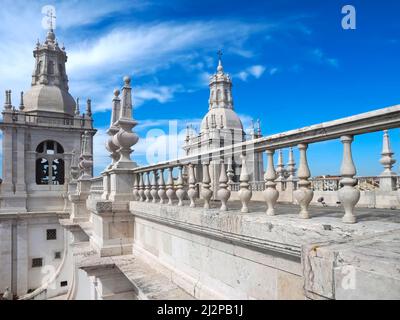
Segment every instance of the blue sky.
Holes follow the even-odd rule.
[[[103,145],[110,115],[113,88],[121,87],[123,75],[131,75],[134,94],[134,117],[139,123],[137,131],[141,138],[132,156],[139,164],[145,164],[149,146],[162,145],[174,134],[169,120],[176,120],[180,142],[186,123],[198,124],[208,109],[208,75],[214,72],[217,62],[216,51],[222,48],[225,71],[233,76],[235,109],[243,120],[245,127],[249,127],[251,119],[261,118],[263,135],[267,135],[397,104],[400,102],[400,66],[399,62],[400,30],[398,19],[400,8],[398,1],[320,1],[316,0],[236,1],[108,1],[104,0],[68,1],[45,1],[1,0],[0,53],[0,93],[9,88],[14,91],[14,105],[18,104],[16,93],[29,88],[34,63],[32,52],[37,38],[44,39],[46,31],[41,26],[43,15],[40,9],[45,5],[56,6],[57,25],[56,34],[60,43],[64,43],[69,57],[67,68],[70,80],[70,92],[85,101],[89,96],[93,101],[95,124],[99,131],[95,141],[95,165],[97,174],[109,161]],[[382,133],[357,136],[353,144],[355,160],[359,175],[377,175],[383,170],[379,163]],[[339,140],[311,145],[309,149],[309,162],[313,175],[338,173],[341,160],[341,145]],[[347,4],[355,5],[357,16],[357,30],[343,30],[341,26],[341,8]],[[400,152],[399,130],[391,130],[391,141],[394,152]]]

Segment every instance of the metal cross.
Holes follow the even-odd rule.
[[[49,18],[50,22],[49,21],[50,26],[50,30],[53,30],[53,19],[56,19],[56,17],[53,12],[54,11],[50,9],[50,10],[47,11],[47,17]]]
[[[218,50],[217,54],[219,58],[220,61],[223,54],[222,50]]]

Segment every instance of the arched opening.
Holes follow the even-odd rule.
[[[60,144],[55,141],[48,140],[41,143],[37,146],[36,151],[36,183],[39,185],[63,185],[65,182],[65,170],[64,153],[64,149]]]
[[[54,63],[53,61],[49,61],[48,64],[48,74],[53,75],[54,73]]]

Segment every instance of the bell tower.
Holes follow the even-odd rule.
[[[97,132],[93,127],[91,99],[87,99],[86,112],[81,114],[77,103],[69,93],[68,78],[66,70],[67,54],[64,47],[60,48],[51,23],[44,43],[37,42],[33,55],[35,59],[35,64],[32,76],[31,88],[25,93],[21,92],[19,96],[19,106],[15,107],[12,102],[12,91],[7,89],[3,113],[3,117],[0,128],[3,132],[2,182],[0,192],[0,212],[25,212],[64,211],[65,196],[70,178],[69,170],[74,153],[78,156],[81,149],[81,137],[86,132],[86,142],[89,146],[88,150],[92,153],[93,147],[93,135]]]

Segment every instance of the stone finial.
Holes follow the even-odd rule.
[[[211,189],[211,185],[210,184],[211,182],[209,170],[209,163],[205,163],[201,166],[203,166],[203,177],[201,189],[201,195],[204,201],[204,208],[206,209],[210,209],[210,202],[213,192]]]
[[[231,193],[231,192],[228,188],[228,178],[224,162],[222,160],[220,170],[219,185],[219,189],[217,193],[218,198],[221,202],[220,212],[221,211],[227,211],[227,203],[230,197]]]
[[[90,118],[92,117],[92,110],[91,103],[91,99],[87,99],[86,111],[86,115]]]
[[[388,176],[394,175],[393,171],[392,170],[393,165],[396,161],[393,157],[394,154],[391,148],[390,142],[389,135],[387,130],[384,130],[383,141],[380,163],[384,166],[384,170],[381,175],[390,175]]]
[[[265,185],[265,189],[263,193],[267,205],[267,209],[266,213],[270,216],[275,215],[275,206],[279,196],[279,192],[276,189],[276,185],[275,181],[276,177],[276,173],[274,167],[274,162],[273,158],[274,154],[274,150],[266,150],[267,158],[267,169],[264,176]]]
[[[257,136],[258,138],[262,137],[261,124],[260,119],[257,119]]]
[[[133,193],[134,201],[138,201],[140,200],[139,189],[139,174],[137,173],[135,174],[134,175],[134,180],[133,189]]]
[[[24,97],[24,93],[23,90],[20,94],[20,103],[19,108],[22,112],[25,108],[24,103],[24,99],[23,95]]]
[[[91,171],[93,164],[91,151],[90,138],[90,133],[86,130],[82,136],[81,143],[81,153],[79,166],[82,170],[82,173],[80,177],[80,180],[87,180],[91,178]]]
[[[298,176],[299,180],[298,185],[298,189],[294,193],[294,197],[299,204],[301,209],[299,214],[300,218],[306,219],[310,218],[308,207],[313,197],[314,193],[310,187],[312,183],[308,180],[311,175],[308,165],[306,152],[308,145],[303,143],[298,145],[300,153],[300,160],[298,172]]]
[[[114,143],[113,138],[115,134],[119,131],[119,129],[115,124],[117,120],[117,114],[119,113],[120,109],[120,100],[119,96],[120,92],[118,89],[114,90],[114,97],[112,102],[112,106],[110,126],[106,133],[110,136],[106,142],[106,148],[109,153],[112,160],[111,164],[109,165],[107,169],[111,169],[116,163],[120,157],[118,150],[119,150],[119,147]]]
[[[295,179],[295,175],[296,171],[294,157],[293,152],[293,148],[291,147],[290,146],[289,153],[287,166],[287,170],[289,174],[289,176],[287,180],[293,181]]]
[[[140,175],[139,180],[139,193],[140,201],[143,202],[145,201],[145,188],[143,175],[145,174],[141,172],[139,175]]]
[[[5,100],[4,109],[9,110],[13,109],[12,108],[11,95],[11,90],[6,90],[5,93]]]
[[[134,167],[134,162],[129,158],[132,151],[131,147],[137,143],[139,139],[138,135],[136,133],[132,132],[132,128],[136,126],[137,122],[132,118],[132,103],[131,88],[130,84],[131,80],[129,77],[124,77],[124,86],[122,90],[122,96],[121,107],[119,117],[115,125],[119,127],[119,131],[113,136],[113,143],[120,148],[118,150],[120,156],[118,162],[113,166],[116,168],[125,168],[125,169]]]
[[[153,172],[151,184],[151,190],[152,202],[155,203],[157,202],[158,191],[157,178],[157,170],[154,170]]]
[[[179,201],[178,204],[178,206],[183,206],[183,200],[185,196],[186,192],[183,187],[183,166],[179,166],[179,171],[178,178],[176,184],[177,184],[177,188],[176,195]]]
[[[159,177],[158,188],[158,195],[160,199],[160,204],[164,204],[166,196],[165,186],[164,177],[164,169],[160,169]]]
[[[285,178],[284,175],[285,170],[284,167],[283,158],[283,154],[282,150],[279,150],[278,155],[277,167],[276,172],[277,176],[276,180],[277,184],[277,188],[279,191],[283,191],[284,187],[283,186]]]
[[[173,199],[175,196],[174,184],[173,173],[172,174],[173,168],[171,167],[169,168],[168,169],[168,174],[167,185],[167,189],[166,193],[169,200],[168,203],[168,205],[172,205],[173,203]]]
[[[360,191],[354,187],[358,181],[354,177],[356,174],[356,169],[353,161],[351,148],[351,144],[353,140],[353,136],[346,135],[341,137],[341,141],[343,145],[343,156],[341,168],[340,172],[342,177],[340,184],[344,186],[338,191],[338,197],[342,204],[345,210],[345,214],[341,220],[345,223],[356,223],[356,218],[353,211],[355,206],[360,198]]]
[[[252,196],[252,191],[251,191],[249,182],[250,178],[248,172],[246,160],[246,156],[245,155],[241,155],[242,165],[241,172],[239,180],[240,180],[240,184],[239,197],[242,204],[241,212],[243,213],[247,213],[249,212],[248,205]]]
[[[75,116],[79,116],[80,114],[80,99],[79,96],[76,100],[75,115]]]
[[[76,153],[75,150],[72,150],[71,157],[70,174],[71,179],[72,181],[76,181],[78,179],[79,175],[79,169],[77,161]]]
[[[197,194],[196,187],[196,180],[194,172],[194,166],[193,164],[189,164],[189,169],[188,176],[189,174],[188,181],[189,185],[188,196],[190,200],[190,207],[195,207],[195,199]]]
[[[151,194],[150,187],[151,189],[149,178],[150,173],[149,172],[145,172],[144,175],[144,181],[145,187],[144,194],[146,198],[145,202],[149,203],[151,198]]]

